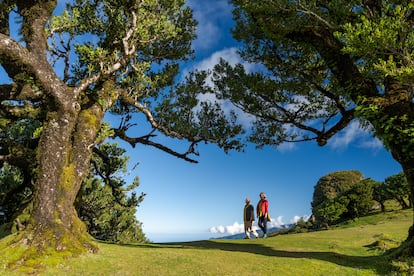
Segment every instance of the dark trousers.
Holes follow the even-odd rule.
[[[263,216],[259,217],[258,221],[258,225],[259,227],[263,232],[265,235],[267,232],[267,217],[261,217]]]

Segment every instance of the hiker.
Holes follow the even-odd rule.
[[[258,238],[258,234],[252,226],[254,219],[254,208],[252,204],[250,203],[250,199],[246,197],[245,202],[244,211],[243,215],[244,225],[245,235],[246,235],[245,239],[250,239],[250,232],[256,237],[254,238]]]
[[[263,238],[267,238],[267,224],[269,215],[268,210],[268,202],[266,198],[266,194],[262,192],[261,192],[259,196],[260,196],[260,200],[257,205],[256,209],[258,220],[258,224],[259,228],[263,231]]]

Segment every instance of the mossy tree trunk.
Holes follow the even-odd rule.
[[[24,243],[34,246],[40,250],[44,250],[51,247],[59,251],[69,250],[73,252],[77,251],[82,252],[86,250],[95,251],[95,247],[92,243],[84,225],[78,217],[73,205],[83,179],[87,175],[93,146],[103,118],[103,110],[98,104],[86,110],[79,112],[65,112],[50,121],[41,138],[38,150],[40,163],[38,179],[35,186],[32,216],[23,239]]]
[[[59,79],[46,58],[47,46],[45,38],[45,26],[56,5],[56,1],[15,1],[19,12],[23,16],[22,29],[23,40],[27,43],[25,48],[11,40],[4,41],[10,47],[10,56],[6,57],[5,68],[10,77],[15,77],[19,72],[14,69],[20,67],[28,75],[34,76],[34,81],[30,87],[32,91],[39,89],[50,98],[47,120],[44,124],[37,152],[37,160],[39,164],[34,193],[33,207],[30,220],[19,242],[35,247],[39,253],[52,247],[56,250],[84,251],[88,248],[94,249],[86,232],[86,228],[78,218],[73,206],[74,201],[83,179],[87,172],[93,145],[103,117],[103,109],[93,105],[87,110],[81,111],[76,95],[63,81]]]

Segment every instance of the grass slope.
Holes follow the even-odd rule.
[[[413,211],[405,210],[365,217],[341,227],[331,230],[308,233],[281,235],[265,239],[245,240],[216,240],[176,243],[116,245],[103,243],[99,244],[100,250],[98,254],[90,254],[71,259],[61,259],[51,256],[42,262],[43,270],[35,275],[262,275],[390,275],[388,261],[384,255],[384,250],[397,246],[406,238],[409,227],[412,223]],[[4,254],[5,249],[0,249],[0,275],[23,275],[23,269],[11,271],[6,269],[6,264],[12,257]],[[0,240],[0,248],[3,248],[9,237]]]

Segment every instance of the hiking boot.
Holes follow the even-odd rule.
[[[263,238],[267,238],[267,234],[265,234],[264,233]]]

